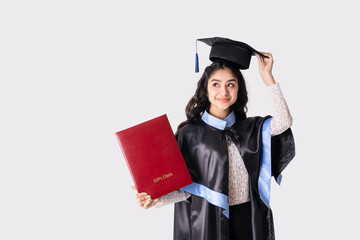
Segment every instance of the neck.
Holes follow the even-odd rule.
[[[220,109],[216,109],[216,110],[210,107],[209,112],[209,113],[215,117],[216,117],[223,120],[229,115],[229,109],[224,109],[226,110]]]

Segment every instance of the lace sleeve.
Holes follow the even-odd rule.
[[[169,204],[179,202],[185,200],[191,196],[189,193],[181,190],[177,190],[160,197],[162,201],[159,202],[154,206],[158,208]]]
[[[272,100],[273,102],[274,111],[274,115],[271,121],[271,135],[273,136],[281,134],[283,132],[290,127],[291,127],[292,123],[292,117],[284,97],[283,96],[279,83],[276,83],[269,86],[268,87],[269,92]]]

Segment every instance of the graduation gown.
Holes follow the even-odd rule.
[[[228,152],[225,133],[229,135],[238,149],[242,157],[250,179],[249,187],[250,195],[252,233],[253,240],[275,239],[272,211],[262,200],[259,193],[258,185],[261,157],[261,133],[263,124],[270,116],[264,117],[250,117],[243,120],[236,120],[232,127],[220,130],[200,120],[187,124],[177,131],[175,136],[193,181],[191,192],[191,197],[187,200],[175,204],[174,229],[174,240],[229,240],[229,221],[228,216],[225,212],[229,210],[228,205],[228,177],[229,165]],[[295,146],[292,132],[290,128],[281,134],[271,137],[271,174],[277,179],[282,171],[295,156]]]

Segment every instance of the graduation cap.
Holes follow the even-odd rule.
[[[245,43],[225,38],[219,37],[214,37],[212,38],[204,38],[196,40],[196,55],[195,72],[199,72],[199,66],[197,50],[197,41],[201,41],[212,47],[211,48],[209,59],[214,62],[217,59],[221,59],[229,61],[233,63],[241,69],[249,69],[250,62],[252,55],[258,54],[264,58],[269,58]]]

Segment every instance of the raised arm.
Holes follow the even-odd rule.
[[[267,53],[261,52],[269,58],[263,58],[259,55],[256,55],[258,59],[259,65],[259,71],[262,79],[268,88],[273,104],[274,110],[274,115],[271,121],[271,136],[279,135],[287,129],[292,126],[292,117],[284,97],[280,88],[279,83],[276,83],[272,74],[272,68],[274,60],[271,53]]]

